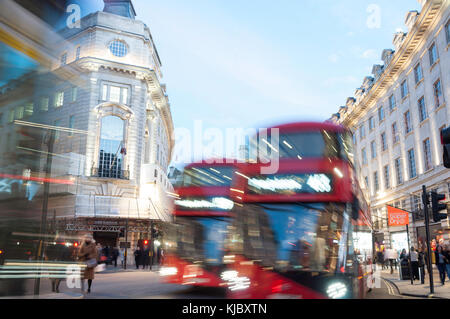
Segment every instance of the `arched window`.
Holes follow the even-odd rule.
[[[114,178],[124,178],[123,169],[123,159],[125,154],[126,154],[124,142],[124,120],[123,120],[116,116],[107,116],[102,118],[101,127],[99,161],[99,168],[98,175],[99,177]]]

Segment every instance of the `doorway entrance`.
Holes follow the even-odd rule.
[[[96,242],[96,244],[100,243],[102,247],[115,247],[118,245],[119,233],[115,232],[94,232],[94,239]]]

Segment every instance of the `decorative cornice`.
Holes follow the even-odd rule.
[[[443,3],[449,0],[433,0],[426,3],[417,19],[416,23],[403,41],[402,45],[397,52],[395,52],[389,65],[385,67],[378,80],[374,82],[372,87],[352,109],[347,112],[345,117],[340,119],[341,123],[351,128],[358,121],[360,117],[364,115],[366,110],[379,99],[386,89],[388,89],[393,82],[395,77],[405,70],[408,61],[417,49],[419,44],[423,39],[423,37],[430,26],[436,17],[439,10],[443,7]]]

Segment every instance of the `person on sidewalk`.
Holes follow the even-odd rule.
[[[139,267],[141,260],[142,253],[140,247],[136,247],[138,248],[134,251],[135,262],[136,266],[136,269],[139,269]]]
[[[423,250],[423,248],[421,248],[418,253],[418,263],[420,276],[421,284],[424,284],[425,276],[425,254]]]
[[[439,275],[441,282],[443,286],[445,282],[445,278],[446,266],[450,263],[448,257],[447,259],[446,254],[444,251],[443,246],[439,245],[435,253],[436,264],[439,271]]]
[[[398,258],[399,260],[398,251],[396,249],[392,249],[392,255],[393,253],[392,257],[394,262],[395,270],[399,269],[398,268]]]
[[[407,256],[406,249],[403,249],[400,255],[400,261],[403,261],[405,258],[407,261]]]
[[[419,269],[418,254],[415,250],[414,247],[411,247],[410,255],[411,265],[412,270],[413,280],[420,280],[419,275]]]
[[[93,239],[91,235],[86,235],[80,248],[78,255],[81,261],[86,262],[86,268],[82,280],[82,289],[84,292],[84,281],[88,279],[88,288],[87,292],[90,293],[93,280],[95,279],[95,268],[97,265],[98,255],[97,248]]]
[[[114,267],[117,268],[117,260],[119,256],[119,249],[116,247],[114,247],[112,251],[112,264],[114,264]]]
[[[450,262],[450,245],[448,244],[444,246],[444,253],[448,261],[449,260]],[[447,263],[446,266],[446,270],[449,281],[450,279],[450,263]]]

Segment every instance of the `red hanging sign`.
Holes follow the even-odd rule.
[[[388,215],[388,225],[391,226],[404,226],[409,225],[409,212],[387,205]]]

